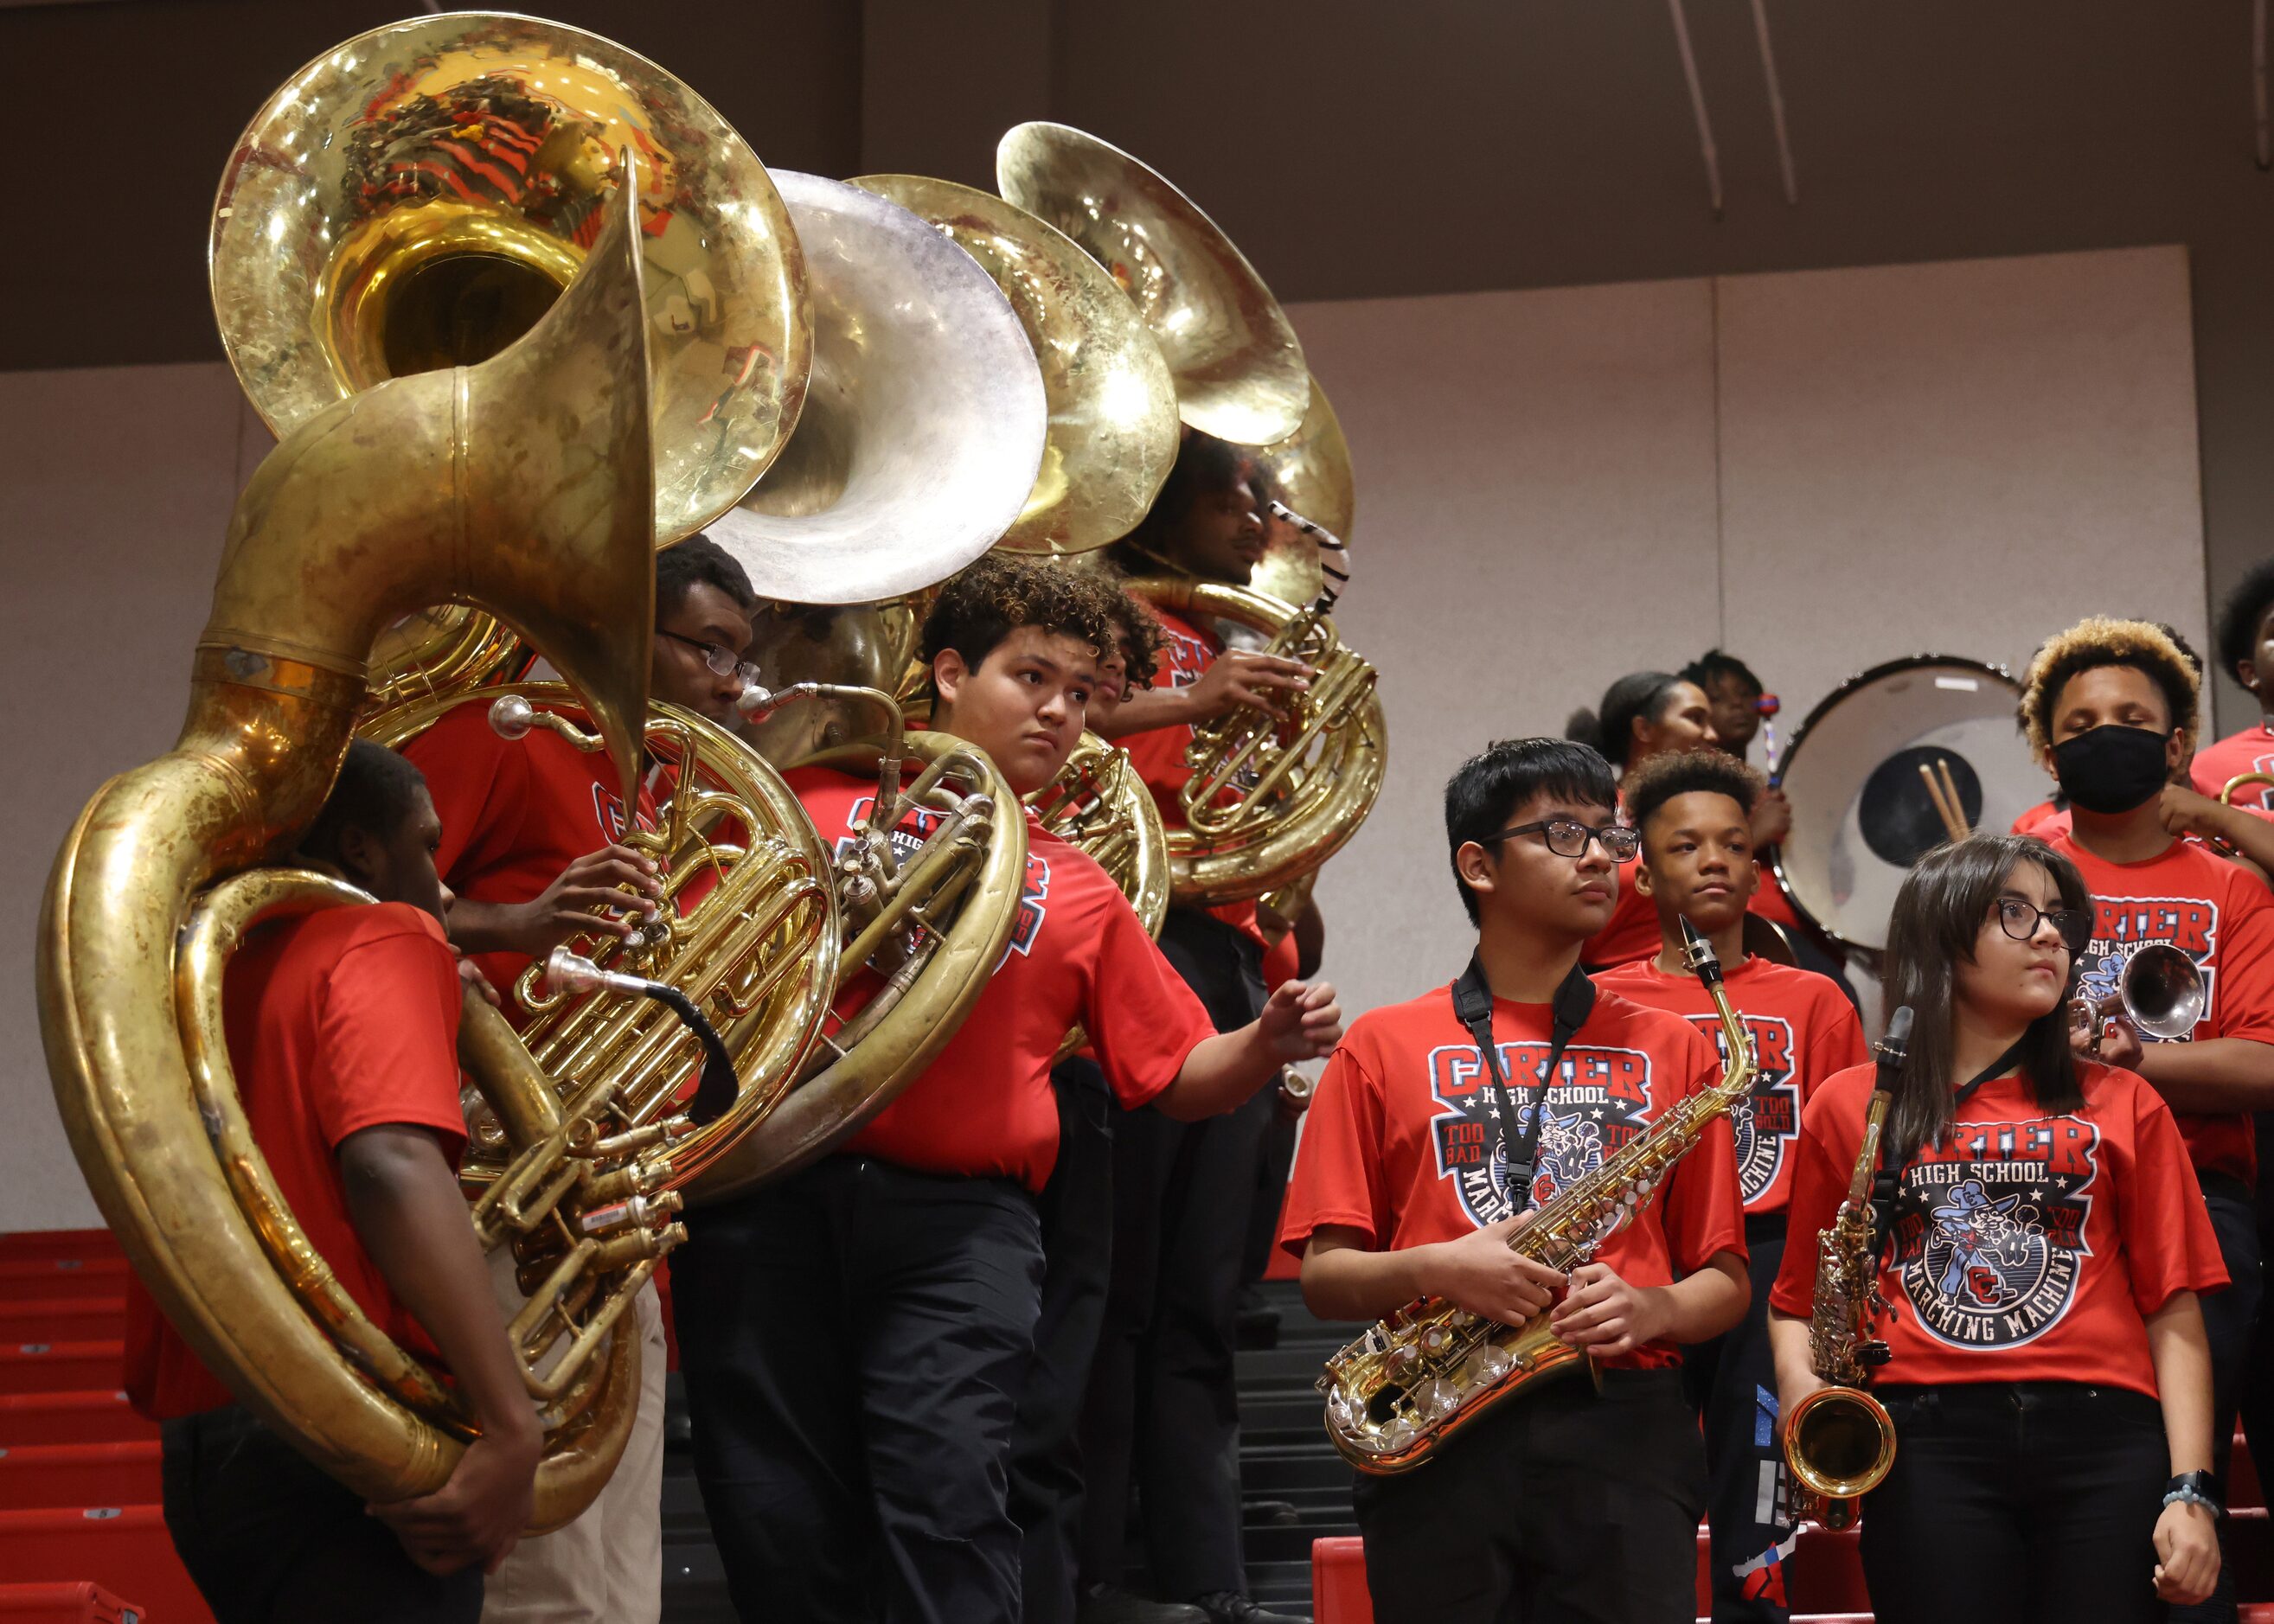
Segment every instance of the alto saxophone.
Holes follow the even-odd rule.
[[[1806,1395],[1786,1418],[1782,1443],[1787,1463],[1800,1486],[1790,1507],[1794,1522],[1813,1519],[1832,1530],[1846,1530],[1857,1521],[1859,1498],[1884,1479],[1895,1456],[1895,1434],[1886,1407],[1864,1388],[1871,1371],[1888,1358],[1888,1346],[1873,1336],[1874,1324],[1888,1309],[1879,1283],[1879,1263],[1870,1194],[1894,1081],[1907,1045],[1912,1011],[1906,1006],[1896,1011],[1878,1051],[1880,1084],[1869,1101],[1864,1131],[1849,1190],[1830,1227],[1820,1232],[1810,1333],[1811,1368],[1829,1385]]]
[[[1495,1405],[1575,1363],[1593,1361],[1550,1331],[1548,1310],[1517,1326],[1500,1324],[1431,1296],[1402,1307],[1330,1358],[1317,1387],[1326,1397],[1325,1426],[1335,1447],[1356,1469],[1372,1475],[1394,1475],[1423,1463],[1452,1435]],[[1565,1272],[1589,1261],[1609,1237],[1646,1206],[1668,1172],[1752,1086],[1756,1065],[1750,1040],[1728,999],[1713,946],[1684,924],[1686,958],[1715,1003],[1728,1059],[1717,1086],[1681,1100],[1640,1135],[1551,1199],[1510,1241],[1512,1251]]]

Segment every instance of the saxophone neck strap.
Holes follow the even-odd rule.
[[[1902,1176],[1916,1155],[1916,1151],[1898,1163],[1883,1157],[1872,1180],[1873,1248],[1875,1256],[1882,1254],[1894,1228]],[[1954,1091],[1952,1106],[1954,1117],[1988,1081],[2008,1072],[2022,1059],[2027,1039],[2019,1040],[1980,1072]],[[1886,1085],[1891,1087],[1894,1079],[1890,1078]]]
[[[1551,1004],[1552,1023],[1549,1055],[1538,1078],[1534,1110],[1519,1131],[1517,1103],[1502,1067],[1493,1029],[1494,997],[1479,958],[1474,956],[1451,990],[1454,1013],[1475,1041],[1501,1115],[1500,1139],[1505,1152],[1511,1212],[1520,1213],[1530,1207],[1537,1147],[1544,1119],[1545,1100],[1566,1048],[1590,1017],[1597,991],[1583,970],[1576,964],[1557,989]]]

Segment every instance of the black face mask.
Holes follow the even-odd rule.
[[[2110,816],[2131,811],[2158,795],[2166,780],[2168,734],[2135,726],[2110,725],[2093,728],[2055,746],[2052,752],[2056,777],[2064,793],[2073,804],[2094,813]]]

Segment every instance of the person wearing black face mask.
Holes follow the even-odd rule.
[[[2202,796],[2169,780],[2189,758],[2200,711],[2195,671],[2167,634],[2146,622],[2094,618],[2048,641],[2030,665],[2021,708],[2030,745],[2070,801],[2074,826],[2047,843],[2075,863],[2094,898],[2093,937],[2076,962],[2075,996],[2112,1012],[2127,960],[2147,945],[2166,944],[2188,955],[2201,972],[2207,998],[2202,1020],[2187,1038],[2145,1040],[2123,1019],[2077,1030],[2079,1053],[2140,1073],[2176,1113],[2233,1284],[2202,1302],[2213,1365],[2218,1469],[2223,1474],[2262,1289],[2260,1243],[2254,1214],[2256,1150],[2250,1113],[2274,1109],[2274,898],[2257,876],[2183,832]],[[2175,1610],[2175,1619],[2231,1620],[2231,1583],[2222,1579],[2221,1596],[2201,1609]]]

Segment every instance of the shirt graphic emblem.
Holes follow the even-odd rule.
[[[2088,1247],[2084,1238],[2099,1139],[2097,1127],[2078,1117],[2028,1122],[1961,1124],[1939,1146],[1924,1150],[1905,1172],[1893,1238],[1894,1263],[1901,1293],[1927,1334],[1949,1345],[1971,1349],[2012,1347],[2029,1342],[2059,1322],[2072,1304]]]
[[[2218,905],[2199,898],[2097,898],[2094,904],[2094,936],[2079,959],[2077,996],[2097,1001],[2117,996],[2127,961],[2145,946],[2160,944],[2176,947],[2195,961],[2203,978],[2205,1015],[2215,1008],[2215,971],[2209,963],[2216,951],[2219,923]],[[2162,1040],[2142,1032],[2142,1042],[2188,1040]]]
[[[1593,1170],[1649,1124],[1650,1056],[1638,1049],[1567,1048],[1547,1099],[1537,1145],[1531,1196],[1540,1206]],[[1465,1212],[1479,1228],[1513,1214],[1520,1192],[1510,1189],[1506,1134],[1502,1133],[1499,1099],[1473,1043],[1437,1047],[1427,1056],[1433,1097],[1444,1109],[1430,1124],[1440,1178],[1451,1178]],[[1549,1055],[1546,1041],[1498,1044],[1498,1054],[1518,1116],[1515,1133],[1521,1133],[1536,1107],[1537,1079]]]
[[[592,790],[596,823],[608,842],[616,843],[622,839],[629,827],[624,804],[620,796],[608,793],[601,784],[595,780]],[[638,819],[638,826],[644,831],[654,832],[654,821],[642,814]]]
[[[1012,951],[1029,956],[1046,917],[1050,879],[1048,860],[1029,851],[1023,881],[1020,903],[1003,962]],[[947,815],[925,808],[914,808],[888,836],[894,861],[902,865],[913,859],[927,838],[945,823]],[[856,846],[859,831],[865,827],[874,796],[862,796],[853,803],[847,815],[847,833],[834,844],[834,854],[840,857]]]
[[[1735,1103],[1730,1114],[1743,1203],[1749,1207],[1773,1185],[1799,1130],[1799,1116],[1791,1023],[1780,1017],[1740,1015],[1754,1048],[1757,1073],[1752,1092]],[[1718,1015],[1693,1014],[1685,1018],[1713,1040],[1726,1068],[1728,1058]]]

